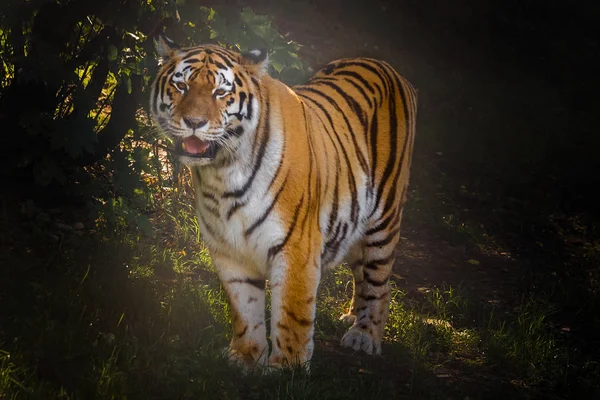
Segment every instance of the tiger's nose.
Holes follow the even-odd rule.
[[[186,117],[182,119],[184,122],[189,128],[193,129],[197,129],[201,128],[207,124],[209,120],[201,118]]]

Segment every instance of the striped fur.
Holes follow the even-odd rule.
[[[166,134],[178,140],[193,135],[214,147],[214,153],[204,157],[181,155],[181,160],[191,168],[196,195],[196,205],[201,231],[231,305],[233,332],[229,350],[231,356],[246,367],[267,363],[272,366],[307,362],[312,357],[316,297],[322,269],[346,261],[354,273],[354,294],[350,311],[342,317],[353,325],[342,339],[342,346],[379,355],[390,302],[389,280],[408,186],[416,116],[416,92],[408,81],[399,75],[385,62],[364,58],[346,59],[333,62],[318,72],[307,84],[290,88],[266,74],[267,60],[264,52],[256,51],[243,55],[215,46],[202,46],[180,49],[161,39],[158,49],[165,60],[153,86],[151,109],[154,118]],[[272,289],[271,350],[269,355],[264,312],[266,279]],[[205,122],[201,128],[186,126],[188,120]]]

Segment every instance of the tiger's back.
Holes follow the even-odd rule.
[[[325,175],[335,177],[333,181],[326,182],[321,203],[321,230],[324,234],[325,245],[322,261],[325,266],[339,263],[343,257],[350,256],[350,263],[357,261],[347,251],[357,241],[382,231],[392,233],[399,228],[400,219],[393,221],[385,218],[400,213],[405,198],[408,185],[416,118],[416,92],[410,83],[402,77],[387,63],[373,59],[357,58],[332,62],[322,69],[307,83],[293,88],[303,101],[309,113],[304,117],[314,122],[311,131],[315,141],[320,142],[321,162],[328,169]]]
[[[215,46],[178,49],[163,41],[163,55],[169,58],[154,86],[152,109],[154,118],[179,146],[182,161],[192,167],[200,228],[231,305],[233,333],[230,349],[230,357],[247,367],[267,362],[272,366],[309,361],[312,356],[316,296],[322,268],[338,264],[345,259],[352,269],[355,283],[352,305],[343,318],[353,324],[342,340],[342,345],[370,353],[380,353],[390,296],[389,281],[408,182],[416,118],[416,92],[409,83],[384,62],[363,58],[339,60],[328,65],[306,84],[290,88],[265,74],[267,58],[258,50],[244,56]],[[272,302],[271,329],[271,351],[269,357],[264,314],[265,302],[265,279],[270,281]]]

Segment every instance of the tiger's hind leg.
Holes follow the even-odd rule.
[[[375,228],[368,231],[362,249],[362,258],[352,263],[351,266],[354,277],[354,292],[351,307],[348,314],[342,315],[343,319],[354,324],[343,337],[341,343],[343,347],[348,347],[357,351],[361,350],[369,354],[381,354],[381,341],[382,341],[388,316],[390,297],[390,291],[389,280],[395,256],[395,249],[399,239],[399,219],[395,229],[379,230]]]

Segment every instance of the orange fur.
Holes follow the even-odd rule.
[[[162,47],[169,57],[154,85],[152,108],[156,120],[175,136],[191,134],[211,143],[211,135],[224,141],[229,151],[218,150],[214,159],[197,162],[188,154],[181,157],[194,168],[194,184],[199,195],[197,202],[200,223],[232,306],[234,336],[230,347],[237,360],[248,367],[265,360],[264,315],[264,295],[256,280],[269,279],[273,298],[270,365],[279,366],[288,363],[304,363],[312,357],[316,296],[322,268],[346,260],[354,271],[355,289],[351,308],[344,318],[354,323],[342,340],[342,345],[372,353],[380,353],[390,295],[388,281],[399,236],[400,223],[408,185],[416,116],[416,91],[386,63],[364,58],[340,60],[329,64],[306,84],[291,88],[263,73],[267,60],[260,51],[245,56],[214,46],[201,46],[177,51]],[[178,123],[178,119],[189,115],[209,120],[212,131],[198,133]],[[176,92],[167,82],[178,71],[188,73],[186,91]],[[224,85],[230,91],[222,97],[214,95],[217,85]],[[192,57],[198,69],[183,67]]]

